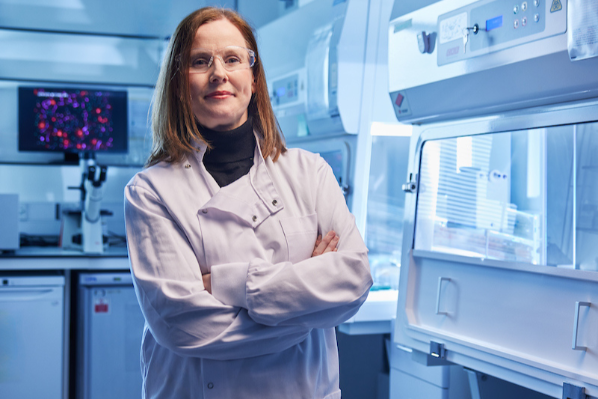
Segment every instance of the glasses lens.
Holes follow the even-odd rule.
[[[190,72],[197,73],[203,73],[207,71],[211,63],[212,58],[212,54],[208,50],[202,49],[192,49],[189,62],[189,66]]]
[[[234,71],[232,70],[244,69],[249,68],[249,55],[247,50],[243,48],[237,47],[228,47],[222,50],[222,59],[224,62],[224,67],[228,70]]]
[[[252,50],[241,47],[233,46],[229,46],[214,52],[209,50],[198,48],[191,50],[189,71],[192,73],[206,73],[217,57],[227,71],[232,71],[251,68],[255,62],[255,56]]]

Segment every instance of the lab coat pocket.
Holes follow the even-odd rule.
[[[317,236],[317,214],[313,214],[300,217],[292,217],[279,220],[284,233],[288,249],[289,262],[294,263],[302,261],[311,257]]]

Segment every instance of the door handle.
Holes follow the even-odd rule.
[[[448,311],[447,313],[446,311],[442,312],[440,310],[441,295],[442,281],[444,280],[448,282],[452,281],[451,280],[450,278],[444,277],[440,277],[438,281],[437,299],[436,304],[436,314],[439,315],[448,315]]]
[[[583,302],[577,301],[575,305],[575,312],[574,323],[573,336],[572,349],[575,350],[579,350],[584,351],[588,348],[584,346],[578,346],[577,344],[578,332],[580,307],[585,306],[590,307],[592,303],[588,302]]]
[[[35,300],[42,298],[53,292],[53,289],[38,289],[16,288],[10,289],[0,289],[0,302],[5,302],[10,301],[21,302]]]

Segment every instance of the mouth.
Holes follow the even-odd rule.
[[[232,93],[227,91],[215,91],[211,93],[210,93],[204,97],[207,99],[211,98],[216,99],[224,99],[229,97],[232,96]]]

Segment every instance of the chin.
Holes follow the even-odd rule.
[[[212,116],[206,120],[205,118],[196,118],[200,124],[214,130],[230,130],[234,127],[240,126],[242,124],[241,120],[245,121],[243,115],[239,116],[232,116],[229,114],[220,114],[212,113]],[[202,114],[205,115],[205,113]]]

